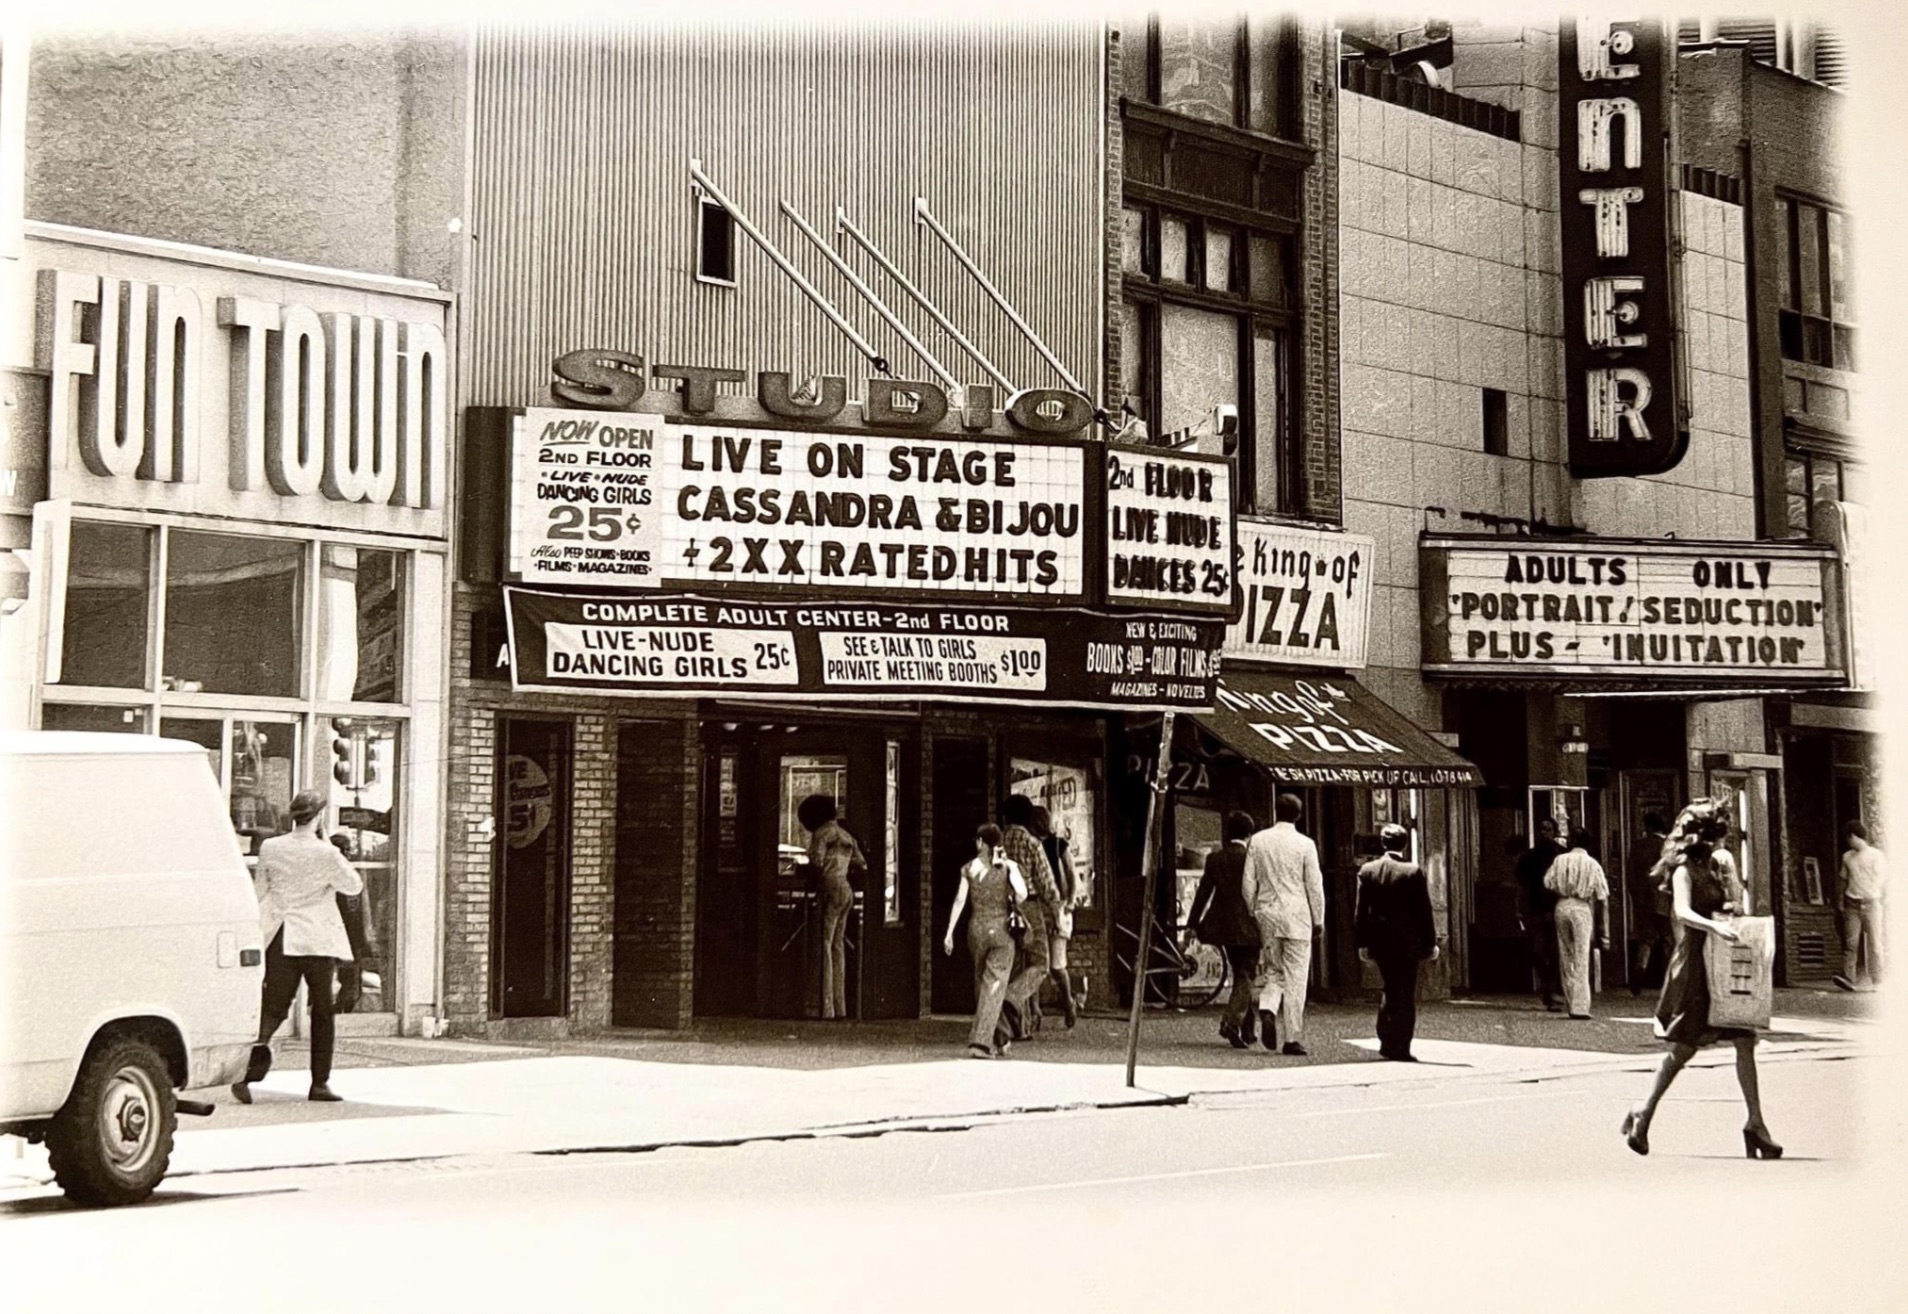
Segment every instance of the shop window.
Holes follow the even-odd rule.
[[[702,281],[734,286],[736,282],[736,228],[733,217],[723,206],[709,198],[699,198],[697,208],[697,278]]]
[[[74,521],[71,526],[64,622],[62,632],[62,666],[59,683],[69,685],[143,689],[149,686],[148,649],[153,531],[140,526]]]
[[[299,661],[303,628],[303,578],[307,544],[296,540],[250,538],[233,535],[177,531],[170,533],[166,571],[165,688],[187,691],[258,696],[296,697],[300,692]]]
[[[50,731],[81,731],[102,733],[148,734],[148,710],[142,707],[104,706],[80,704],[50,704],[42,709],[41,728]]]
[[[317,698],[328,701],[397,702],[400,696],[399,681],[404,614],[403,559],[402,554],[339,544],[324,544],[320,552]]]
[[[204,748],[214,775],[227,795],[230,819],[248,859],[255,859],[262,840],[291,830],[290,801],[299,788],[300,725],[293,717],[272,718],[213,712],[167,711],[160,717],[159,735],[195,743]]]
[[[1074,869],[1078,902],[1082,907],[1093,907],[1095,894],[1097,841],[1095,826],[1098,793],[1088,768],[1013,757],[1010,761],[1010,792],[1028,797],[1048,811],[1052,832],[1067,844],[1067,855]]]
[[[1483,450],[1488,454],[1501,456],[1508,455],[1508,422],[1507,395],[1503,390],[1486,387],[1481,389],[1482,397],[1482,422]]]
[[[373,718],[319,718],[316,751],[321,766],[329,766],[328,788],[332,807],[326,819],[327,838],[337,846],[365,882],[361,904],[364,938],[358,954],[362,992],[354,1012],[394,1012],[397,1002],[391,993],[398,898],[400,822],[398,785],[401,747],[401,721]]]
[[[1777,200],[1778,279],[1781,290],[1777,329],[1781,353],[1785,358],[1828,368],[1851,371],[1856,368],[1847,220],[1840,212],[1794,198],[1782,197]]]

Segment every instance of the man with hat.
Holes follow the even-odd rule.
[[[1383,990],[1377,1021],[1380,1056],[1393,1061],[1415,1062],[1411,1049],[1415,1031],[1417,982],[1421,962],[1435,959],[1439,952],[1434,911],[1423,869],[1408,859],[1409,834],[1403,826],[1389,824],[1380,832],[1384,855],[1363,865],[1358,873],[1354,936],[1361,958],[1378,966]]]
[[[269,1073],[273,1057],[269,1041],[287,1017],[300,980],[306,984],[311,1016],[310,1100],[333,1102],[341,1099],[328,1085],[334,1049],[334,970],[339,961],[352,961],[350,941],[338,907],[337,895],[356,896],[364,890],[361,878],[341,853],[320,834],[328,800],[319,791],[305,790],[292,799],[290,811],[294,827],[290,833],[265,840],[260,847],[256,880],[263,938],[267,944],[259,1038],[244,1079],[232,1086],[233,1095],[243,1103],[251,1103],[250,1085]]]

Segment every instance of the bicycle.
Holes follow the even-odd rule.
[[[1218,999],[1225,991],[1232,974],[1224,952],[1197,940],[1188,928],[1169,936],[1156,922],[1151,952],[1155,965],[1147,969],[1147,1003],[1182,1010],[1202,1008]],[[1136,929],[1115,922],[1114,961],[1131,976],[1138,950],[1138,933]],[[1165,983],[1169,978],[1176,986],[1169,996]],[[1128,949],[1123,956],[1118,947],[1123,941]]]

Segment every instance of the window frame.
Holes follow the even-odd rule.
[[[731,288],[738,287],[739,264],[738,227],[732,214],[719,202],[708,196],[696,196],[694,275],[697,282],[713,286]],[[711,209],[719,213],[728,230],[728,258],[729,277],[724,277],[706,272],[708,219]]]
[[[1243,222],[1234,214],[1214,215],[1195,203],[1167,204],[1128,197],[1121,210],[1141,212],[1141,270],[1122,269],[1123,300],[1139,307],[1143,338],[1138,351],[1142,379],[1121,378],[1122,394],[1141,398],[1141,418],[1155,439],[1162,433],[1163,378],[1161,308],[1169,304],[1234,316],[1239,323],[1237,372],[1240,443],[1234,489],[1238,511],[1300,515],[1294,435],[1299,432],[1299,400],[1294,356],[1302,321],[1296,309],[1298,274],[1294,236],[1281,224]],[[1266,418],[1258,414],[1257,340],[1273,336],[1282,340],[1282,415]],[[1160,275],[1161,221],[1169,217],[1187,223],[1187,282],[1168,282]],[[1212,292],[1205,287],[1208,225],[1222,226],[1231,232],[1229,292]],[[1254,298],[1253,238],[1269,238],[1279,275],[1273,282],[1280,294],[1277,300]],[[1276,505],[1259,505],[1260,467],[1268,451],[1275,469]],[[1271,433],[1265,434],[1263,420],[1271,420]]]
[[[1839,273],[1844,287],[1849,283],[1851,220],[1846,210],[1811,197],[1784,191],[1776,194],[1775,234],[1777,245],[1777,348],[1781,359],[1845,373],[1856,373],[1858,325],[1853,319],[1837,319],[1834,292]],[[1839,266],[1830,228],[1839,228],[1841,245]],[[1813,288],[1802,285],[1805,273],[1814,273]],[[1813,239],[1813,250],[1804,250],[1805,230]],[[1820,313],[1807,309],[1812,299],[1819,304]]]
[[[1255,66],[1251,17],[1244,15],[1228,20],[1214,14],[1206,20],[1214,23],[1231,22],[1232,113],[1229,121],[1205,118],[1162,104],[1163,70],[1160,17],[1156,10],[1145,14],[1145,46],[1138,53],[1146,66],[1141,80],[1145,88],[1144,103],[1196,123],[1215,124],[1286,141],[1295,140],[1299,113],[1298,85],[1302,79],[1275,77],[1274,72]],[[1273,28],[1267,48],[1274,53],[1274,69],[1295,69],[1299,59],[1299,25],[1291,15],[1277,14],[1266,20]],[[1272,79],[1275,84],[1267,101],[1272,122],[1267,128],[1253,125],[1253,93],[1260,77]]]

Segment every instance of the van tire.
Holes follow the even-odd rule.
[[[148,1197],[167,1172],[176,1126],[176,1100],[166,1062],[147,1041],[130,1037],[111,1038],[93,1049],[84,1063],[69,1098],[50,1126],[46,1140],[54,1177],[68,1199],[85,1205],[112,1206],[136,1203]]]

